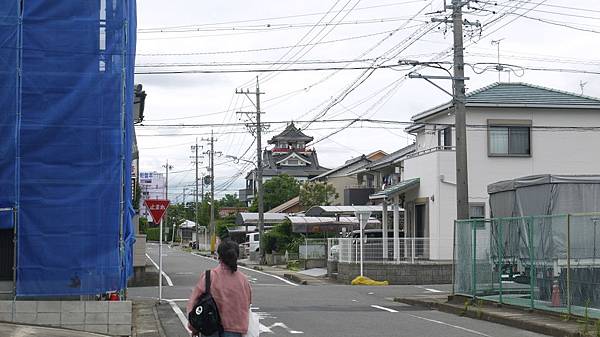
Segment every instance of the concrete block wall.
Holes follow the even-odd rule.
[[[106,334],[113,336],[131,336],[132,322],[132,302],[128,301],[17,301],[0,301],[0,321],[56,327]]]
[[[363,266],[364,275],[375,280],[382,281],[387,280],[390,284],[405,285],[412,285],[447,284],[452,282],[452,263],[429,263],[407,264],[388,264],[366,263]],[[348,263],[338,263],[337,268],[337,280],[343,283],[349,284],[356,276],[360,275],[360,264]]]
[[[146,265],[146,258],[145,254],[146,250],[146,240],[147,236],[144,234],[139,234],[137,235],[136,236],[136,242],[134,243],[134,247],[133,266],[136,267],[145,267]]]

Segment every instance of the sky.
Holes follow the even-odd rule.
[[[169,178],[170,199],[181,202],[184,187],[190,195],[195,176],[191,147],[198,141],[202,153],[209,149],[206,140],[214,131],[216,197],[244,188],[244,177],[253,166],[243,161],[232,161],[227,155],[253,161],[257,155],[253,135],[242,125],[248,119],[237,111],[254,111],[253,103],[244,95],[234,93],[236,89],[255,90],[257,75],[260,83],[262,120],[271,123],[263,134],[262,146],[291,120],[315,138],[313,145],[322,166],[333,168],[354,157],[380,150],[390,153],[413,142],[414,137],[403,132],[405,125],[358,122],[348,127],[349,122],[331,122],[331,120],[363,118],[407,123],[413,115],[451,99],[447,94],[423,80],[407,78],[409,67],[398,65],[399,60],[437,61],[448,69],[452,60],[452,25],[431,22],[432,18],[448,18],[451,12],[444,12],[443,0],[306,0],[302,1],[260,0],[254,1],[138,0],[136,83],[142,83],[147,94],[144,123],[136,127],[141,171],[163,171],[166,160],[173,166]],[[464,35],[467,91],[475,90],[498,81],[524,82],[600,98],[600,1],[584,0],[475,0],[464,8],[464,18],[477,25],[466,26]],[[442,69],[427,68],[415,70],[421,74],[446,76]],[[498,60],[498,44],[499,40],[500,63],[509,65],[499,74],[494,68]],[[206,172],[208,158],[205,154],[199,169],[202,175]],[[451,91],[451,81],[437,80],[439,86]],[[353,69],[372,65],[385,66],[375,70]]]

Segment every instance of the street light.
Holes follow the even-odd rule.
[[[363,244],[364,246],[363,237],[363,233],[371,214],[371,211],[356,211],[355,214],[359,222],[360,230],[360,276],[363,276]]]

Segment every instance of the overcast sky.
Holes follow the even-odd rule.
[[[393,65],[400,59],[451,61],[452,27],[442,24],[435,26],[428,22],[434,17],[442,18],[450,13],[428,14],[443,9],[442,0],[355,0],[253,1],[139,0],[138,5],[138,39],[136,72],[211,70],[283,69],[369,66],[375,58],[379,64]],[[232,123],[241,121],[235,111],[254,109],[245,95],[235,95],[235,88],[254,89],[256,75],[260,75],[263,121],[313,120],[353,83],[363,82],[327,111],[323,119],[367,118],[408,122],[411,116],[451,98],[423,80],[406,78],[407,71],[402,68],[378,69],[364,81],[364,70],[275,72],[269,73],[201,73],[136,75],[136,83],[143,83],[147,96],[144,125]],[[480,21],[484,27],[467,29],[465,40],[465,63],[497,63],[497,47],[491,41],[500,40],[500,63],[514,64],[512,73],[501,73],[501,81],[523,82],[579,93],[600,98],[600,75],[565,70],[600,72],[600,0],[500,0],[495,2],[472,2],[473,9],[465,9],[465,18],[472,22]],[[141,171],[165,171],[162,166],[167,159],[174,166],[170,178],[171,199],[179,198],[183,188],[193,184],[194,176],[190,146],[210,134],[211,128],[165,127],[138,126],[137,131]],[[357,124],[315,144],[321,165],[332,168],[353,157],[380,149],[389,153],[412,142],[413,137],[404,133],[401,125],[385,125]],[[242,156],[254,139],[243,126],[215,127],[215,150],[223,153],[215,159],[217,196],[234,192],[244,186],[243,179],[248,168],[230,161],[225,155]],[[498,81],[498,73],[492,69],[477,75],[467,66],[467,89],[473,90]],[[305,132],[318,140],[340,130],[346,123],[312,123]],[[263,146],[284,124],[273,124],[263,137]],[[534,71],[521,68],[558,68],[564,71]],[[425,69],[422,74],[445,75],[441,70]],[[243,158],[253,160],[256,150],[253,146]],[[451,91],[451,82],[442,80],[437,83]],[[227,183],[233,175],[240,177],[231,184]],[[204,172],[208,162],[205,158],[201,167]]]

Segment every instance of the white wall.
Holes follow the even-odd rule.
[[[600,133],[596,131],[581,131],[536,129],[535,126],[600,126],[600,111],[595,110],[569,109],[481,108],[469,108],[467,115],[467,124],[476,125],[487,125],[487,119],[531,120],[534,127],[531,133],[531,157],[488,157],[487,128],[468,128],[467,135],[469,186],[469,202],[486,203],[486,216],[490,215],[487,190],[487,185],[498,181],[536,174],[600,174]],[[456,206],[455,185],[441,182],[439,177],[443,175],[445,181],[455,183],[455,159],[453,151],[437,151],[431,153],[407,159],[405,163],[405,179],[420,178],[420,185],[417,192],[407,194],[407,201],[434,195],[434,200],[429,202],[429,224],[431,238],[453,238],[453,222],[456,216]],[[417,146],[420,151],[437,146],[437,135],[431,130],[434,126],[428,126],[429,130],[420,131],[417,135]],[[431,258],[449,256],[452,252],[451,240],[449,246],[442,242],[437,248],[431,247]],[[434,123],[453,123],[455,118],[444,113],[439,116],[425,120]]]

